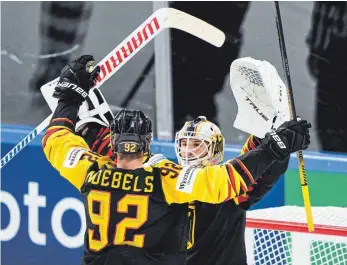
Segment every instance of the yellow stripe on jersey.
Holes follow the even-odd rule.
[[[89,150],[89,147],[82,137],[76,135],[66,128],[67,127],[52,126],[47,131],[42,141],[45,155],[48,160],[57,171],[74,186],[79,190],[84,182],[88,171],[91,165],[96,162],[100,168],[105,165],[110,166],[114,164],[109,157],[103,157]]]

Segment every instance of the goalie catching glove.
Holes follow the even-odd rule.
[[[230,85],[236,101],[238,109],[236,118],[234,123],[234,127],[247,133],[252,134],[260,138],[264,138],[266,133],[272,129],[276,129],[286,121],[289,121],[291,117],[287,91],[284,83],[278,74],[276,69],[273,65],[266,61],[257,60],[249,57],[234,60],[230,68]]]
[[[310,143],[310,139],[309,128],[311,128],[311,124],[304,120],[297,118],[297,120],[292,120],[288,122],[284,122],[276,131],[272,130],[266,134],[264,139],[262,141],[262,146],[268,149],[275,159],[281,161],[289,157],[290,154],[298,151],[307,149]]]
[[[100,71],[100,67],[98,65],[92,72],[91,70],[93,65],[95,61],[92,55],[82,55],[77,59],[73,61],[63,68],[61,72],[60,78],[53,95],[56,98],[60,99],[64,99],[65,101],[77,106],[80,106],[88,96],[88,91],[94,86],[97,77]]]

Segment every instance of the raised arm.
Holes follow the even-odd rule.
[[[161,161],[158,165],[161,169],[163,180],[163,189],[168,203],[181,203],[190,202],[196,200],[209,203],[220,203],[237,197],[246,193],[249,189],[270,166],[279,161],[282,162],[288,159],[291,153],[307,148],[310,142],[309,129],[312,126],[304,120],[295,120],[283,123],[278,130],[267,133],[265,139],[258,146],[242,155],[221,165],[215,166],[207,166],[203,168],[197,167],[192,167],[182,168],[172,162],[165,160]]]
[[[234,197],[235,204],[239,205],[243,210],[248,210],[252,206],[258,202],[273,188],[280,178],[285,172],[287,170],[289,161],[289,157],[281,161],[276,161],[264,171],[264,172],[251,187],[249,187],[248,191],[244,194],[235,198]],[[243,154],[249,151],[254,149],[262,143],[262,139],[258,138],[255,136],[251,135],[247,140],[242,149],[241,154]]]
[[[91,166],[96,162],[95,166],[100,167],[105,164],[111,164],[111,160],[107,157],[103,157],[89,150],[89,147],[82,137],[75,135],[75,126],[77,119],[78,108],[88,94],[87,93],[94,83],[97,71],[90,73],[86,72],[86,67],[93,58],[90,56],[83,56],[72,62],[63,69],[59,82],[56,88],[55,97],[59,98],[59,102],[49,126],[42,140],[43,149],[47,159],[56,170],[73,185],[79,190]]]

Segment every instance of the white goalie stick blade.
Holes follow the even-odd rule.
[[[271,128],[276,128],[284,122],[290,120],[290,115],[288,101],[288,97],[285,86],[273,65],[266,61],[257,60],[250,57],[236,59],[231,65],[230,70],[230,82],[231,88],[238,106],[238,110],[236,118],[234,122],[234,127],[240,130],[256,136],[263,139],[265,135]]]
[[[225,40],[225,35],[222,31],[211,25],[193,16],[178,10],[171,8],[163,8],[157,10],[136,29],[103,59],[99,63],[101,70],[96,87],[100,87],[105,82],[122,67],[136,54],[164,29],[169,28],[173,28],[184,31],[201,39],[217,47],[221,47]],[[48,126],[52,113],[9,152],[1,160],[1,168],[5,165],[16,155],[30,142]],[[56,85],[59,79],[59,77],[41,87],[41,92],[48,103],[51,110],[54,111],[57,105],[58,100],[52,97]]]
[[[164,8],[159,10],[167,15],[166,28],[174,28],[188,33],[207,42],[216,47],[220,47],[224,44],[225,40],[225,34],[220,30],[204,21],[193,16],[173,8]]]

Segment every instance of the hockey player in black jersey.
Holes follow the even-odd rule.
[[[116,159],[115,161],[108,156],[103,156],[92,151],[89,144],[80,136],[76,134],[75,127],[78,117],[78,109],[88,96],[89,91],[94,84],[99,69],[89,72],[93,57],[85,55],[70,63],[63,69],[54,96],[58,98],[59,102],[42,142],[44,152],[48,160],[61,175],[81,192],[85,204],[87,228],[85,235],[85,249],[82,264],[99,265],[108,264],[173,265],[184,264],[186,259],[188,203],[195,201],[218,203],[228,201],[247,192],[249,187],[256,181],[265,170],[275,162],[298,150],[306,148],[309,142],[308,133],[309,124],[305,121],[284,123],[277,131],[277,139],[269,135],[265,141],[255,149],[239,157],[219,165],[207,165],[203,167],[182,167],[162,157],[152,157],[144,164],[145,155],[150,149],[152,134],[151,122],[141,111],[123,110],[116,115],[111,124],[108,142]],[[209,150],[220,163],[223,158],[224,138],[217,137]],[[283,149],[278,143],[278,138],[286,144]]]
[[[277,182],[288,166],[289,157],[285,157],[282,161],[278,161],[271,165],[253,185],[245,195],[236,197],[232,200],[218,205],[198,202],[190,203],[188,216],[189,222],[189,232],[187,236],[187,264],[193,265],[198,264],[242,265],[246,265],[245,233],[246,211],[265,196]],[[214,143],[214,139],[223,136],[217,126],[203,117],[199,117],[193,121],[188,122],[177,135],[176,142],[178,159],[182,166],[204,166],[216,164],[223,158],[224,151],[221,153],[216,152],[217,155],[210,156],[209,151]],[[105,141],[105,137],[109,132],[108,128],[99,125],[95,123],[88,123],[82,126],[85,137],[90,146],[93,146],[93,150],[100,153],[109,154],[110,143]],[[260,139],[252,135],[247,140],[241,151],[242,154],[254,149],[267,139]],[[300,123],[296,122],[291,122],[290,127],[300,131],[302,126],[305,122]],[[144,159],[145,163],[153,154],[148,153]],[[180,135],[191,135],[191,137],[180,137]],[[193,132],[187,134],[187,130]],[[200,141],[205,138],[204,142]],[[232,170],[228,171],[232,174]]]
[[[290,156],[281,156],[277,161],[273,163],[251,187],[245,195],[236,197],[232,200],[219,205],[195,202],[190,204],[190,235],[188,245],[188,265],[246,265],[247,261],[245,245],[245,233],[246,211],[265,196],[276,183],[280,177],[287,169]],[[290,141],[286,143],[282,142],[273,133],[268,133],[270,127],[277,128],[286,128],[292,131],[293,135],[301,134],[309,144],[309,134],[308,129],[310,125],[299,119],[290,121],[289,105],[284,83],[279,76],[275,68],[269,62],[257,60],[249,57],[234,60],[230,67],[230,85],[237,103],[238,109],[237,115],[234,123],[234,127],[251,134],[240,152],[245,153],[269,143],[269,139],[274,137],[279,140],[278,145],[284,149],[287,144],[291,145]],[[221,137],[217,126],[203,117],[199,117],[194,120],[186,123],[176,135],[175,147],[177,157],[181,165],[188,166],[206,167],[218,163],[212,153],[208,152],[214,138]],[[238,167],[243,167],[241,162]],[[230,170],[228,174],[234,174]]]
[[[287,170],[289,157],[285,157],[282,161],[278,161],[271,165],[253,185],[245,195],[237,197],[232,200],[218,205],[196,202],[190,203],[189,208],[190,231],[188,241],[188,265],[247,265],[247,261],[245,245],[245,235],[246,211],[253,205],[263,198],[277,182],[282,174]],[[176,140],[176,151],[177,157],[181,165],[186,166],[203,166],[216,164],[217,160],[208,152],[211,139],[219,136],[214,132],[219,131],[217,126],[203,117],[199,117],[196,119],[186,123],[184,127],[177,133]],[[242,149],[241,153],[245,153],[255,148],[266,141],[251,135],[247,140]],[[290,125],[300,130],[300,125],[294,122]],[[213,132],[210,128],[214,128]]]

